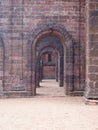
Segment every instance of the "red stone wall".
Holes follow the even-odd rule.
[[[86,88],[85,97],[89,99],[98,99],[98,1],[96,0],[90,0],[88,1],[87,2],[87,7],[86,5],[87,9],[87,44],[86,49],[87,53],[86,58],[87,62],[86,67]]]
[[[73,63],[74,61],[74,88],[77,92],[77,90],[83,91],[85,86],[85,47],[86,41],[85,36],[86,38],[85,31],[85,0],[32,0],[1,0],[0,3],[0,37],[2,37],[4,46],[4,58],[3,63],[4,61],[4,67],[3,71],[4,73],[2,77],[3,77],[4,87],[3,85],[3,90],[8,91],[13,93],[13,91],[29,91],[31,90],[30,81],[26,82],[28,81],[26,80],[30,78],[30,75],[27,75],[27,68],[32,65],[30,64],[32,63],[28,63],[28,57],[29,57],[27,49],[29,38],[33,37],[32,36],[32,33],[34,33],[35,29],[40,28],[43,26],[41,25],[56,24],[57,26],[61,26],[66,29],[69,34],[70,34],[71,38],[74,42],[74,54],[72,53],[74,56]]]
[[[55,66],[44,66],[43,69],[43,79],[55,79],[56,77],[56,75]]]
[[[42,60],[43,58],[43,79],[56,79],[56,60],[57,60],[55,56],[56,55],[51,54],[51,60],[50,62],[48,58],[50,58],[48,56],[50,55],[46,53],[43,57]]]

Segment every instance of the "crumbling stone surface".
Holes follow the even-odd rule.
[[[98,86],[97,78],[97,74],[98,68],[97,64],[98,60],[98,54],[97,47],[98,49],[97,41],[98,37],[97,36],[97,7],[98,2],[95,0],[91,1],[87,0],[42,0],[1,0],[0,3],[0,92],[1,97],[4,96],[10,97],[12,94],[12,97],[20,96],[27,96],[36,95],[36,86],[38,86],[40,81],[43,77],[43,68],[46,64],[42,65],[42,58],[46,52],[47,56],[48,54],[55,55],[55,63],[51,62],[52,63],[47,63],[48,70],[46,69],[50,75],[53,75],[53,72],[49,71],[49,66],[54,66],[55,77],[58,82],[60,86],[65,86],[66,90],[66,94],[71,95],[69,94],[74,94],[83,93],[86,86],[86,91],[85,95],[91,95],[97,97]],[[84,70],[86,65],[87,70],[88,71]],[[89,40],[85,37],[88,36]],[[85,25],[87,20],[87,26]],[[48,41],[50,36],[50,42]],[[86,73],[86,78],[84,77]],[[84,83],[86,79],[86,84]]]
[[[86,54],[87,52],[86,58],[87,62],[86,67],[87,68],[86,75],[86,84],[87,82],[86,88],[85,97],[89,99],[98,99],[98,42],[97,44],[98,40],[98,33],[97,35],[98,31],[98,1],[94,0],[92,0],[94,1],[90,0],[88,1],[87,2],[87,19],[88,17],[87,24],[87,31],[88,29],[87,41]]]

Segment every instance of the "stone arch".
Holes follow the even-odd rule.
[[[44,49],[40,51],[37,59],[37,63],[39,63],[39,65],[38,70],[39,68],[38,77],[39,75],[38,85],[41,86],[39,85],[40,81],[41,81],[45,78],[44,74],[45,75],[44,71],[45,73],[44,69],[46,65],[47,66],[50,64],[46,64],[50,62],[48,60],[48,56],[50,53],[52,57],[54,50],[53,48],[44,48]],[[47,57],[45,60],[46,55]]]
[[[63,79],[64,75],[63,74],[64,68],[63,64],[64,58],[64,49],[60,41],[54,37],[52,36],[47,36],[41,40],[40,39],[40,44],[39,42],[40,46],[37,47],[41,49],[37,49],[37,50],[39,53],[39,54],[46,50],[47,51],[49,51],[49,47],[50,48],[54,50],[58,51],[59,55],[58,57],[58,61],[59,61],[57,65],[60,67],[56,67],[59,69],[58,73],[59,71],[58,75],[59,74],[58,78],[59,76],[59,80],[56,81],[59,81],[59,86],[61,86],[62,88],[63,84]],[[40,68],[41,67],[37,67],[36,71],[37,70],[37,73],[39,73],[39,69],[38,68]],[[37,62],[36,64],[38,64],[36,66],[41,66],[39,64],[41,63]],[[39,87],[38,83],[38,79],[36,80],[37,82],[37,84]],[[37,74],[38,76],[39,78],[39,74]]]
[[[5,67],[4,62],[5,64],[4,59],[5,51],[4,47],[5,49],[4,44],[2,37],[0,35],[0,91],[3,91],[4,89],[4,68],[5,70],[4,65]]]
[[[64,49],[64,85],[66,88],[66,94],[69,94],[72,90],[73,92],[73,84],[74,86],[73,79],[73,59],[72,55],[73,51],[73,44],[72,44],[74,41],[72,37],[64,27],[59,26],[55,24],[49,24],[51,25],[46,25],[42,26],[34,31],[33,32],[31,36],[29,37],[28,48],[28,57],[29,55],[28,59],[30,64],[30,66],[28,69],[30,75],[31,72],[31,82],[32,86],[31,84],[32,94],[35,95],[36,93],[36,85],[35,80],[36,82],[35,72],[36,74],[35,70],[36,62],[35,63],[36,59],[36,51],[35,53],[36,44],[43,38],[47,36],[52,36],[58,38],[61,42]]]
[[[41,72],[42,76],[40,76],[41,81],[44,79],[56,79],[56,64],[57,58],[56,53],[57,55],[56,51],[51,49],[52,50],[47,51],[47,49],[45,52],[45,50],[41,53],[40,57],[42,58],[40,58],[42,62],[40,63],[43,63],[39,65],[41,66],[42,65],[41,69],[39,70],[42,70],[42,74]],[[49,71],[49,73],[46,72]]]
[[[58,55],[60,55],[58,51],[54,48],[48,48],[50,47],[47,48],[42,51],[41,50],[40,57],[41,57],[42,57],[47,54],[48,56],[50,54],[51,56],[51,60],[50,65],[54,66],[55,70],[54,77],[56,80],[57,82],[58,80],[57,76],[58,78],[58,73],[56,73],[56,69],[59,69],[57,68],[58,66]],[[47,59],[47,62],[49,62],[49,59]],[[43,75],[42,78],[43,80]],[[46,57],[48,58],[50,57]],[[51,76],[51,75],[50,74],[50,76]],[[41,59],[41,58],[40,58],[40,59]]]
[[[41,60],[43,55],[46,54],[52,54],[52,57],[55,53],[55,62],[52,61],[52,65],[51,63],[49,64],[47,65],[49,65],[56,69],[55,72],[55,77],[56,81],[59,81],[59,85],[60,87],[63,86],[63,76],[61,80],[58,80],[58,76],[59,78],[58,73],[58,55],[60,58],[61,54],[63,57],[64,54],[60,52],[60,51],[55,48],[48,46],[40,50],[39,54],[37,58],[37,64],[36,62],[37,66],[36,64],[38,74],[36,75],[38,75],[37,82],[36,86],[40,86],[39,83],[43,78],[40,77],[44,77],[43,74],[44,70],[43,72],[42,60]],[[48,62],[47,60],[46,65]],[[41,71],[41,76],[40,74]],[[56,72],[57,70],[57,74]],[[56,67],[53,67],[54,66]]]
[[[41,58],[44,53],[52,53],[54,50],[57,54],[58,51],[54,48],[49,47],[42,49],[39,53],[38,59],[39,58]]]

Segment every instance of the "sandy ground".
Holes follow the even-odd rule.
[[[40,94],[37,96],[32,98],[28,98],[8,99],[0,99],[0,130],[98,130],[98,106],[90,105],[85,105],[83,101],[83,97],[71,97],[63,96],[63,92],[62,94],[58,92],[59,94],[59,96],[58,97],[56,92],[56,96],[51,96],[50,92],[48,90],[48,96],[45,94]],[[39,89],[37,92],[40,93]],[[45,86],[47,85],[42,84]],[[46,88],[45,91],[46,93]],[[42,93],[42,89],[41,92]]]
[[[65,91],[64,87],[59,87],[59,83],[54,80],[43,80],[40,84],[41,87],[39,88],[37,88],[37,97],[65,97]]]

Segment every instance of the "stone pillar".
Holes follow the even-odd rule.
[[[56,77],[56,82],[58,82],[58,58],[56,62],[56,68],[55,66],[56,71],[56,75],[55,73]]]
[[[60,73],[59,71],[60,75],[60,87],[63,87],[63,85],[64,79],[63,81],[64,75],[64,68],[63,70],[64,65],[64,61],[63,56],[60,56]]]
[[[42,81],[43,77],[43,64],[41,60],[40,62],[40,68],[39,72],[40,70],[39,74],[40,72],[39,76],[40,82]]]
[[[4,74],[4,49],[1,37],[0,40],[0,92],[4,91],[3,90],[3,86]]]
[[[87,35],[86,50],[86,86],[85,95],[86,99],[98,99],[98,1],[96,0],[88,0],[86,1],[87,17],[86,15],[87,21]]]
[[[38,62],[36,66],[36,87],[40,87],[39,83],[40,81],[40,62]]]
[[[58,55],[57,52],[55,56],[56,58],[56,63],[55,70],[55,74],[56,82],[58,82]]]
[[[62,56],[58,56],[58,78],[59,86],[62,87],[63,87],[64,83],[64,57]]]

